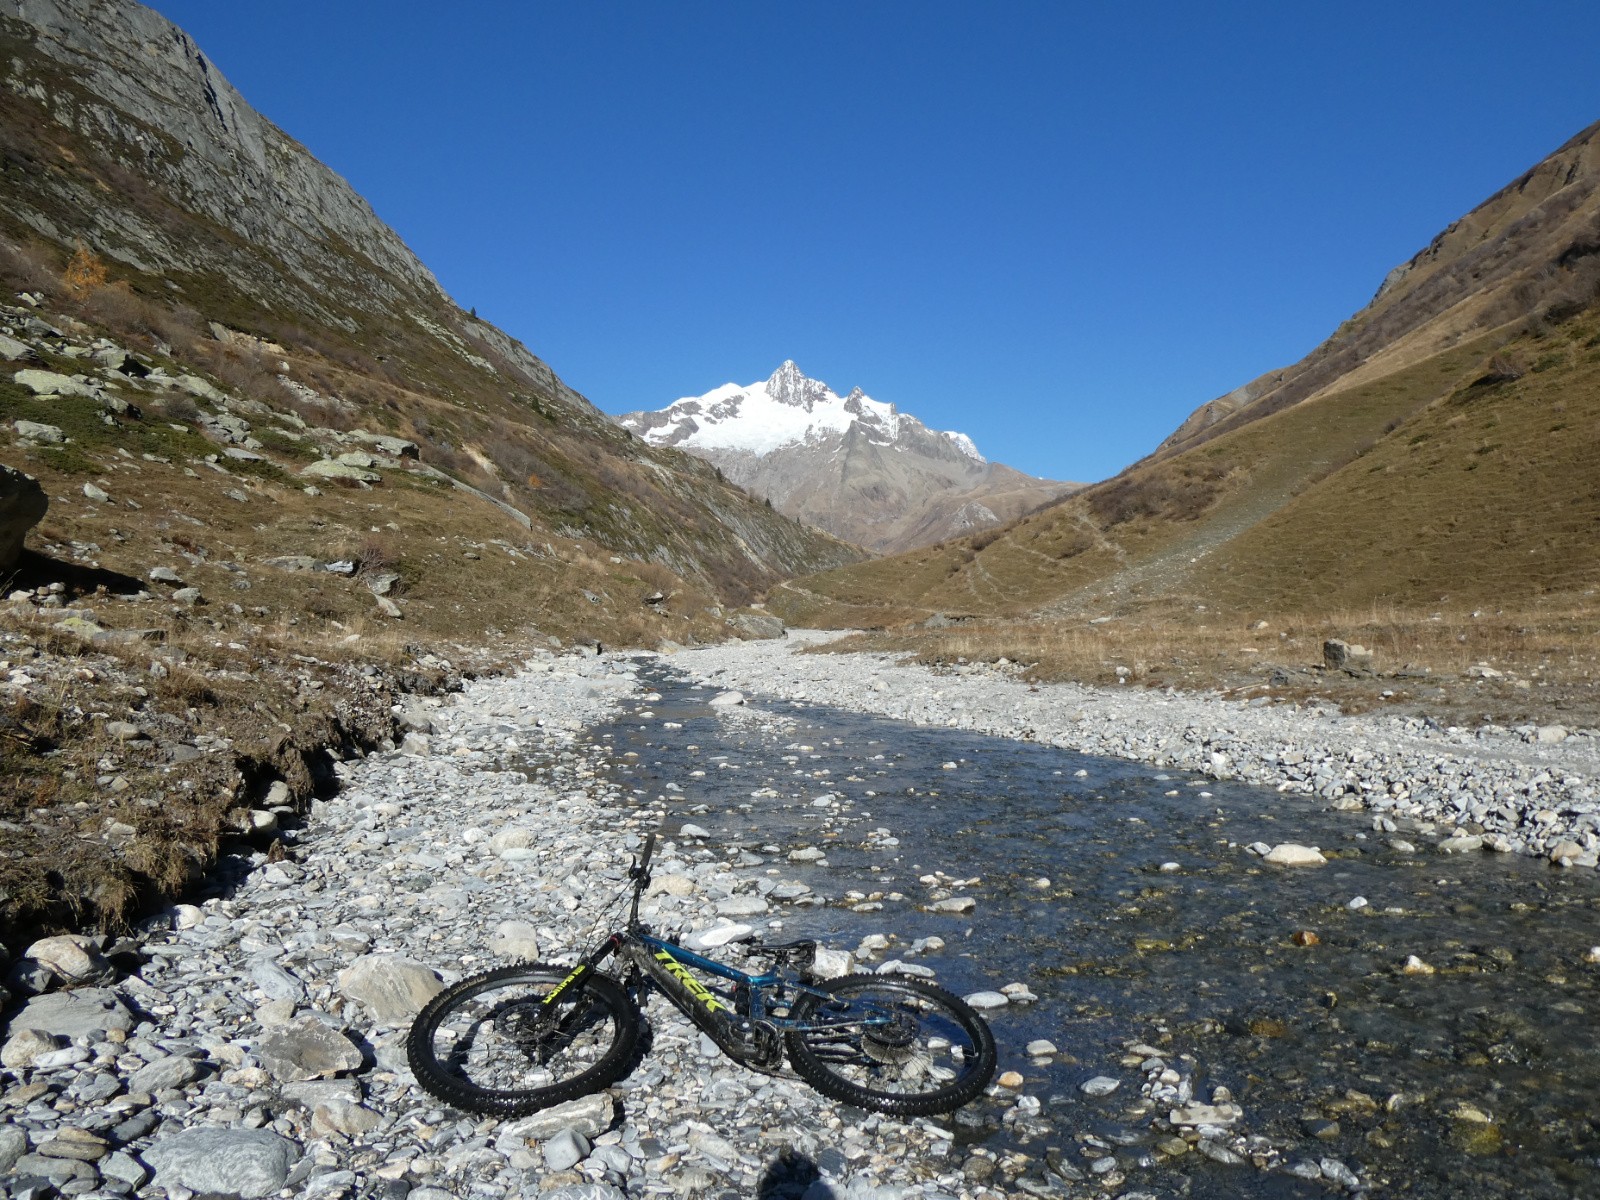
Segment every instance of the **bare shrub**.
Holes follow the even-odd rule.
[[[1062,539],[1055,549],[1055,557],[1059,560],[1064,560],[1086,552],[1094,548],[1097,544],[1094,539],[1082,530],[1073,529]]]
[[[179,305],[169,308],[155,304],[152,322],[152,332],[161,340],[181,352],[192,352],[199,345],[211,339],[202,337],[201,331],[205,328],[205,320],[196,310],[187,305]]]
[[[366,538],[353,556],[360,574],[376,574],[394,570],[399,562],[399,556],[389,539],[377,536]]]
[[[23,291],[53,293],[59,285],[59,273],[51,253],[41,246],[31,243],[18,243],[0,239],[0,282],[9,293]]]
[[[165,677],[154,681],[151,688],[152,692],[159,697],[175,700],[191,707],[216,704],[218,698],[205,676],[187,667],[174,666]]]
[[[280,407],[285,407],[297,414],[310,425],[341,431],[349,431],[357,426],[356,417],[342,405],[330,400],[308,398],[280,386],[277,392],[272,395],[272,403]]]
[[[1503,352],[1494,354],[1485,366],[1482,374],[1471,385],[1478,388],[1513,382],[1521,378],[1526,372],[1526,366],[1520,359]]]
[[[544,460],[522,442],[511,438],[505,438],[494,443],[489,452],[492,459],[506,478],[519,481],[526,487],[537,489],[545,486],[545,480],[552,472]]]
[[[228,392],[281,404],[284,390],[274,366],[259,350],[252,347],[227,346],[208,338],[193,347],[191,354],[196,363],[216,379]]]
[[[446,473],[462,481],[477,486],[489,482],[482,478],[482,472],[477,462],[469,455],[447,443],[435,446],[429,456],[430,463]]]
[[[170,393],[161,399],[162,410],[168,419],[192,424],[197,421],[200,415],[200,410],[191,397],[182,393]]]
[[[153,330],[154,307],[148,300],[134,292],[126,281],[118,281],[95,291],[83,300],[83,307],[86,314],[113,332],[124,335],[132,333],[147,334]]]

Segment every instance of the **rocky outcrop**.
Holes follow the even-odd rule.
[[[281,262],[297,279],[345,283],[338,300],[370,307],[395,300],[400,290],[443,296],[435,278],[350,186],[246,102],[186,33],[153,10],[127,0],[0,0],[0,21],[9,40],[27,47],[28,54],[7,54],[5,86],[42,104],[55,121],[120,156],[138,162],[150,186]],[[184,237],[130,207],[91,203],[84,212],[96,223],[92,244],[148,272],[203,274],[213,269],[213,247]],[[54,216],[36,203],[28,219],[46,237],[57,231]],[[262,281],[259,265],[243,281]],[[70,177],[57,181],[61,189],[74,186]]]
[[[48,509],[48,500],[38,481],[31,476],[0,464],[0,570],[7,570],[15,564],[21,554],[26,533],[42,520]]]

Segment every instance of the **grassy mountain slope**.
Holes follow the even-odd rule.
[[[1338,470],[1238,537],[1226,556],[1197,571],[1193,588],[1233,607],[1248,606],[1253,596],[1267,596],[1278,610],[1385,599],[1422,606],[1447,600],[1492,605],[1567,594],[1592,597],[1600,583],[1600,332],[1600,317],[1593,311],[1547,332],[1518,338],[1501,349],[1481,370],[1403,422]]]
[[[517,342],[460,309],[349,187],[247,106],[180,32],[136,3],[89,5],[77,0],[64,27],[39,26],[13,16],[0,20],[0,58],[7,66],[0,98],[0,162],[5,182],[0,233],[10,245],[8,284],[44,293],[52,308],[150,360],[202,374],[225,394],[337,434],[359,427],[416,441],[425,463],[532,518],[530,530],[489,508],[502,536],[552,542],[577,539],[634,562],[666,569],[711,597],[740,604],[783,574],[858,557],[857,552],[754,503],[692,457],[644,446],[619,430]],[[61,273],[77,245],[107,267],[98,287],[63,288]],[[302,454],[332,450],[325,439],[295,447]],[[483,507],[460,491],[451,503]]]
[[[773,601],[793,618],[881,626],[941,613],[1015,620],[1155,612],[1307,613],[1358,605],[1528,604],[1566,597],[1590,604],[1600,577],[1600,493],[1593,465],[1600,450],[1600,188],[1600,131],[1597,125],[1455,225],[1390,279],[1372,304],[1296,367],[1263,377],[1201,411],[1150,458],[1006,529],[782,585]]]
[[[1505,331],[1535,315],[1556,322],[1590,305],[1600,273],[1600,126],[1597,122],[1439,234],[1425,249],[1391,272],[1371,302],[1298,364],[1263,376],[1240,389],[1202,406],[1156,450],[1159,456],[1324,393],[1357,387],[1491,331]]]
[[[1560,593],[1584,594],[1600,582],[1600,372],[1600,320],[1592,310],[1551,330],[1501,343],[1482,337],[1376,381],[1270,415],[1169,457],[1149,462],[1011,526],[1002,536],[961,539],[924,552],[854,566],[780,586],[773,599],[795,618],[824,616],[809,595],[852,606],[843,624],[878,624],[934,612],[1014,618],[1198,605],[1266,615],[1372,603],[1431,604],[1443,599],[1502,604]]]

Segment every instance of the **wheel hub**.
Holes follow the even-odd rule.
[[[895,1019],[883,1025],[874,1025],[863,1031],[861,1042],[863,1052],[876,1062],[892,1065],[902,1064],[910,1060],[916,1052],[917,1025],[915,1021],[908,1019],[903,1015],[898,1015]]]
[[[548,1014],[540,1003],[526,1002],[510,1006],[498,1015],[497,1020],[506,1037],[525,1054],[532,1056],[540,1049],[549,1031]]]

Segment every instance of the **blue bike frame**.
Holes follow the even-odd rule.
[[[753,1020],[768,1020],[775,1026],[781,1028],[794,1028],[794,1023],[767,1017],[763,999],[758,989],[775,986],[782,982],[782,976],[774,969],[758,975],[752,975],[705,957],[671,942],[647,933],[640,932],[634,935],[639,942],[651,950],[660,962],[660,955],[665,955],[673,961],[729,981],[736,986],[750,989],[750,1010],[747,1015]],[[669,973],[681,982],[683,977],[668,969]]]
[[[770,1014],[766,1001],[765,990],[782,985],[792,990],[827,997],[829,992],[786,977],[776,969],[752,975],[711,959],[639,929],[631,933],[627,940],[648,953],[636,953],[636,959],[670,994],[679,996],[679,1006],[698,1023],[707,1016],[720,1027],[723,1015],[735,1021],[760,1022],[779,1032],[819,1032],[834,1027],[856,1027],[887,1024],[895,1018],[891,1010],[863,999],[852,999],[850,1011],[832,1020],[819,1014],[803,1022]],[[748,1001],[748,1011],[738,1012],[688,973],[690,967],[733,983]],[[715,1036],[723,1030],[706,1029]]]
[[[656,838],[652,832],[646,839],[642,854],[629,873],[634,882],[632,901],[626,927],[613,933],[574,968],[573,972],[545,997],[543,1003],[551,1006],[562,993],[614,953],[652,979],[679,1009],[731,1056],[749,1062],[752,1054],[781,1059],[776,1034],[825,1032],[831,1029],[888,1025],[897,1019],[892,1008],[856,997],[845,1011],[800,1021],[770,1013],[766,993],[777,987],[826,999],[832,994],[776,969],[754,975],[723,964],[650,933],[638,920],[639,902],[650,881],[649,869]],[[734,984],[734,1003],[704,985],[690,967]]]

